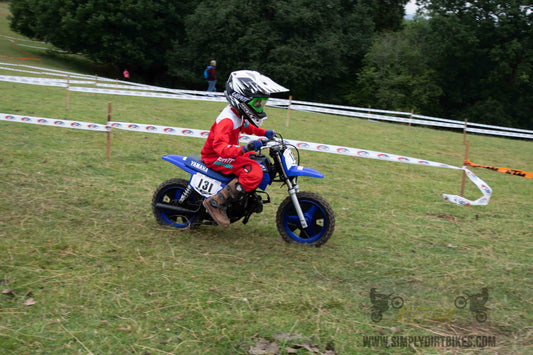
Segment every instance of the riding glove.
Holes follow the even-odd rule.
[[[270,139],[274,136],[276,132],[272,130],[267,130],[265,134],[265,137],[269,139]]]
[[[242,147],[243,152],[253,151],[257,151],[261,149],[263,146],[262,142],[258,140],[253,140],[249,142],[248,141],[247,145],[243,146]]]

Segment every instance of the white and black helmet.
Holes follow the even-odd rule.
[[[288,89],[276,83],[268,77],[263,75],[258,72],[249,70],[240,70],[231,73],[226,83],[226,89],[224,93],[231,106],[238,111],[253,125],[260,127],[263,120],[267,118],[264,112],[264,108],[271,94],[276,93],[289,91]]]

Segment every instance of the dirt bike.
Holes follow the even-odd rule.
[[[227,206],[227,214],[231,224],[241,219],[245,225],[253,213],[262,213],[264,204],[272,202],[265,189],[274,182],[280,182],[287,186],[289,196],[280,203],[276,216],[276,226],[284,241],[319,247],[324,244],[334,232],[335,218],[333,209],[325,199],[316,193],[299,191],[297,180],[299,176],[323,178],[323,174],[313,169],[299,165],[300,156],[297,147],[288,143],[278,133],[270,139],[264,138],[260,140],[263,146],[256,155],[251,153],[250,157],[261,165],[263,172],[262,181],[256,189],[247,193],[243,198],[229,202]],[[190,174],[189,180],[174,178],[163,182],[153,194],[152,207],[155,218],[160,224],[172,226],[179,229],[195,228],[201,225],[217,225],[201,202],[214,195],[226,186],[235,176],[223,174],[207,167],[198,156],[164,155],[163,159],[175,165]],[[263,148],[268,148],[270,157],[261,154]],[[293,149],[297,154],[295,159]]]
[[[404,303],[403,299],[399,296],[392,297],[393,293],[388,295],[382,294],[376,294],[375,299],[371,300],[372,304],[371,311],[371,319],[376,323],[382,320],[382,313],[386,312],[389,308],[389,300],[391,305],[395,309],[400,309]]]
[[[475,296],[479,295],[471,295],[466,292],[463,293],[468,297],[460,296],[456,297],[454,304],[458,309],[462,309],[466,307],[468,301],[470,301],[470,310],[474,315],[477,321],[481,323],[485,322],[487,319],[487,312],[488,308],[484,306],[484,302],[480,302],[476,300]]]

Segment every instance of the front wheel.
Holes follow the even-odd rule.
[[[399,297],[400,296],[396,296],[391,299],[391,304],[394,309],[398,309],[402,308],[402,307],[404,303],[403,298]]]
[[[303,229],[291,199],[289,195],[281,204],[278,209],[276,219],[276,223],[279,233],[286,242],[294,242],[318,247],[326,243],[333,233],[335,225],[335,219],[334,212],[330,205],[324,198],[317,194],[309,192],[298,192],[297,197],[301,207],[303,214],[308,226],[307,228]]]

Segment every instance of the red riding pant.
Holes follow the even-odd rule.
[[[219,158],[211,164],[205,164],[210,168],[218,171],[226,175],[233,174],[238,177],[239,182],[246,191],[252,191],[259,185],[263,177],[263,172],[260,164],[248,157],[249,155],[254,153],[249,152],[244,155],[233,158]]]

